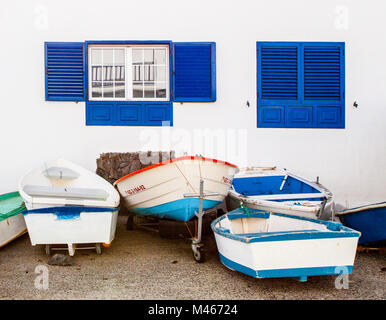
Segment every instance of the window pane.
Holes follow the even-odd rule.
[[[114,50],[112,49],[104,49],[103,52],[103,65],[106,66],[112,66],[113,64],[113,54]]]
[[[123,49],[115,49],[114,52],[114,63],[117,67],[117,65],[123,66],[125,63],[125,50]]]
[[[164,49],[156,49],[155,52],[155,64],[160,65],[158,64],[164,65],[162,64],[166,64],[166,50]]]
[[[158,66],[156,67],[155,68],[155,81],[166,81],[166,66]]]
[[[144,63],[147,64],[154,64],[154,50],[152,49],[144,49]]]
[[[136,98],[143,98],[143,87],[142,82],[133,82],[133,97]]]
[[[166,83],[157,83],[156,86],[156,98],[166,98]]]
[[[116,66],[115,69],[115,80],[118,81],[124,81],[125,79],[125,67],[123,66]]]
[[[144,81],[154,81],[154,66],[145,65],[144,68]]]
[[[145,98],[154,98],[155,96],[154,88],[154,84],[152,83],[145,83],[144,86],[144,94]]]
[[[92,82],[92,96],[93,98],[102,97],[102,83],[100,82]]]
[[[138,65],[134,65],[133,68],[132,73],[133,81],[143,81],[143,66]]]
[[[113,97],[113,82],[103,82],[103,96],[104,98],[109,97],[109,98]]]
[[[91,55],[92,59],[92,65],[101,65],[102,63],[102,49],[92,49]]]
[[[143,64],[143,49],[132,49],[132,61],[133,65],[138,64]]]
[[[116,82],[115,85],[115,97],[118,98],[124,98],[125,96],[125,83],[123,82]]]
[[[100,66],[92,66],[92,81],[101,81],[102,79],[102,67]]]
[[[111,66],[104,66],[103,69],[103,81],[112,81],[113,79],[113,67]]]

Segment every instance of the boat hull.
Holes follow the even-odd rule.
[[[346,213],[340,213],[339,217],[343,224],[353,229],[357,230],[361,232],[361,236],[359,240],[359,244],[367,246],[370,245],[385,245],[386,241],[386,203],[377,207],[377,205],[367,206],[361,208],[350,210]]]
[[[131,210],[134,214],[145,216],[157,216],[162,219],[171,219],[181,221],[188,221],[194,217],[196,212],[198,212],[199,200],[198,198],[188,198],[186,199],[181,199],[167,203],[152,207],[144,208],[136,208]],[[203,201],[203,210],[207,210],[216,206],[222,202],[220,201],[205,199]]]
[[[304,232],[293,233],[289,232],[265,233],[259,238],[251,240],[241,241],[228,232],[220,232],[219,223],[225,216],[215,219],[212,225],[221,262],[227,267],[256,278],[294,277],[302,281],[306,280],[308,276],[340,274],[348,274],[352,272],[357,248],[359,233],[348,228],[341,235],[337,232]],[[330,222],[334,227],[339,228],[340,223]],[[294,216],[274,214],[286,218]],[[311,219],[307,219],[312,223]],[[301,219],[305,218],[295,217]]]
[[[23,215],[21,213],[25,208],[23,200],[18,192],[12,192],[0,196],[0,247],[4,246],[10,242],[23,234],[27,232],[26,225]]]
[[[32,245],[43,244],[72,244],[101,243],[110,244],[113,240],[115,236],[118,212],[118,208],[79,207],[52,207],[50,208],[27,210],[23,212]]]
[[[0,221],[0,247],[4,246],[13,240],[17,238],[27,232],[27,229],[24,217],[20,212],[18,215],[12,216],[7,219]]]
[[[128,211],[140,215],[172,219],[180,221],[187,221],[193,218],[199,210],[199,197],[194,197],[186,198],[185,194],[199,194],[200,179],[204,181],[204,193],[217,192],[218,195],[205,198],[203,202],[203,210],[210,209],[223,202],[229,190],[233,176],[238,170],[236,166],[220,161],[198,157],[181,157],[140,170],[120,179],[114,183],[123,199],[123,202]]]

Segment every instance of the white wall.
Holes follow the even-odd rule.
[[[267,1],[181,0],[113,1],[77,0],[55,1],[19,1],[3,0],[0,13],[0,31],[1,37],[0,68],[0,193],[15,190],[19,179],[28,171],[47,160],[63,157],[78,163],[92,170],[96,168],[95,160],[101,152],[145,150],[153,141],[148,139],[152,133],[172,136],[171,147],[217,157],[244,165],[279,165],[312,179],[319,175],[321,182],[333,191],[338,201],[351,206],[372,202],[386,200],[386,94],[385,39],[386,21],[384,17],[386,6],[385,1],[325,1],[293,0]],[[70,102],[44,102],[44,41],[82,41],[86,40],[161,40],[184,41],[215,41],[217,46],[217,101],[213,103],[194,103],[174,104],[174,127],[168,132],[166,128],[85,126],[85,104]],[[256,40],[309,41],[346,41],[346,129],[256,129]],[[204,149],[193,142],[195,131],[206,129],[215,134],[217,129],[230,137],[235,136],[242,152],[234,151],[231,138],[226,139],[226,148],[220,152],[211,149],[204,138]],[[359,103],[358,110],[352,107],[354,100]],[[245,107],[248,99],[251,107]],[[243,157],[244,146],[247,151]]]

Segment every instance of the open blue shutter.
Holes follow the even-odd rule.
[[[184,102],[212,102],[216,100],[216,54],[214,42],[206,43],[208,42],[192,43],[187,42],[181,43],[173,43],[173,61],[172,94],[173,101]]]
[[[299,128],[344,128],[344,43],[318,42],[257,42],[257,120],[258,127]]]
[[[72,42],[45,42],[45,70],[46,90],[45,94],[46,100],[53,101],[85,101],[85,47],[84,43]]]

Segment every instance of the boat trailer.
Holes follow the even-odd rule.
[[[201,178],[200,183],[199,193],[194,193],[184,194],[184,198],[199,198],[199,211],[194,214],[197,216],[198,222],[197,233],[192,239],[192,246],[193,256],[196,261],[200,263],[205,261],[205,252],[203,248],[202,237],[202,229],[203,217],[205,213],[203,210],[203,199],[207,197],[221,195],[216,192],[204,193],[204,182]]]

